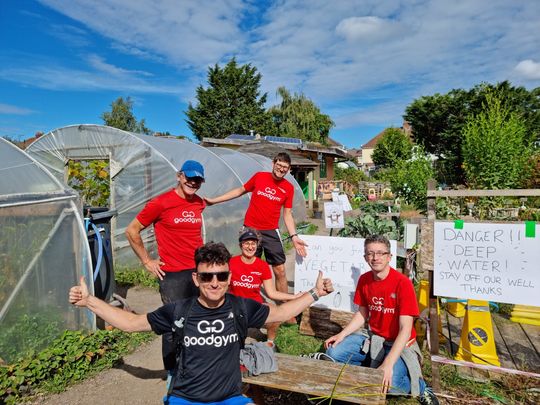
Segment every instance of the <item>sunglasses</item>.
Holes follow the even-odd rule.
[[[229,271],[223,271],[219,272],[197,272],[197,276],[200,282],[207,283],[211,282],[213,280],[214,274],[219,282],[223,282],[227,281],[230,273]]]

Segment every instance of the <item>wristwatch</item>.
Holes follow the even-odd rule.
[[[311,296],[313,297],[314,301],[318,301],[319,299],[319,295],[317,293],[315,288],[313,288],[308,291]]]

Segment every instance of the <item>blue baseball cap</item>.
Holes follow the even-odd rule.
[[[199,177],[203,179],[204,181],[204,169],[201,163],[198,162],[193,160],[186,160],[183,164],[180,170],[182,172],[183,172],[186,177]]]

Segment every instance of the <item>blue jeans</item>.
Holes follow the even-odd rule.
[[[164,397],[164,403],[170,405],[243,405],[252,404],[254,401],[250,398],[239,395],[221,401],[211,402],[196,402],[187,400],[182,398],[171,396],[168,397],[168,403],[167,400],[167,396]]]
[[[367,337],[359,334],[351,334],[345,338],[342,342],[335,346],[329,347],[327,351],[328,355],[338,362],[368,367],[371,360],[368,353],[361,353],[363,344]],[[402,359],[398,358],[393,368],[393,373],[391,387],[389,391],[390,394],[409,394],[411,391],[411,384],[409,374],[406,365]],[[424,379],[419,380],[421,395],[424,391],[426,386]],[[385,357],[390,352],[391,346],[384,345]]]

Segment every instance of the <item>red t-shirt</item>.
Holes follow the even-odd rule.
[[[195,268],[194,253],[197,248],[203,244],[201,233],[202,223],[202,213],[206,205],[200,197],[195,195],[191,201],[181,198],[174,189],[160,195],[149,201],[140,213],[136,217],[144,227],[153,224],[160,258],[165,264],[161,267],[163,271],[174,272]]]
[[[285,179],[277,181],[272,177],[272,173],[268,172],[258,172],[249,180],[243,186],[245,190],[252,193],[250,203],[245,218],[244,225],[260,230],[265,230],[278,229],[280,216],[282,207],[292,208],[294,193],[294,187]]]
[[[264,261],[256,257],[254,262],[250,264],[243,263],[240,255],[232,257],[229,263],[229,267],[231,274],[231,280],[229,288],[230,293],[239,297],[250,298],[258,302],[262,303],[263,299],[260,292],[261,286],[264,280],[272,279],[272,275],[268,264]]]
[[[417,317],[419,313],[416,297],[412,283],[407,277],[391,268],[388,276],[383,280],[375,280],[371,271],[362,275],[359,279],[354,298],[354,302],[360,306],[367,307],[368,311],[368,320],[369,326],[373,333],[383,337],[389,341],[394,341],[399,333],[399,316],[406,315]],[[415,327],[413,327],[411,333],[410,340],[416,337]]]

